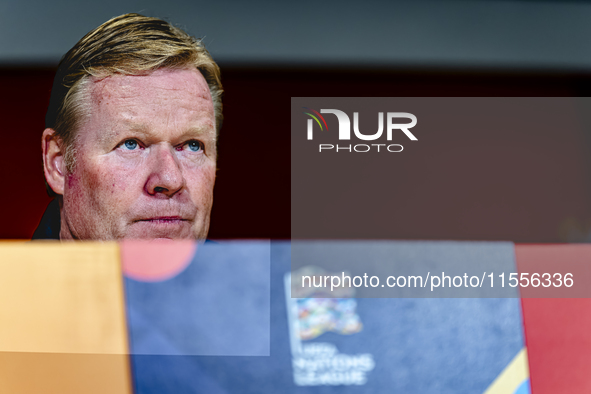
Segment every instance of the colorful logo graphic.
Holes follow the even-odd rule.
[[[339,286],[335,288],[333,292],[327,292],[325,288],[319,288],[302,286],[301,280],[304,276],[311,277],[321,280],[328,273],[319,267],[308,266],[300,269],[293,278],[292,295],[296,297],[297,315],[299,331],[298,336],[303,340],[313,339],[326,332],[332,331],[341,334],[347,335],[356,333],[361,331],[363,326],[356,312],[357,303],[353,297],[356,290],[352,287]],[[339,298],[317,298],[320,297],[335,297]]]
[[[330,331],[347,335],[356,333],[361,331],[363,326],[358,315],[355,312],[357,304],[354,299],[309,298],[297,299],[298,314],[299,336],[302,340],[307,340],[315,338],[324,333]]]

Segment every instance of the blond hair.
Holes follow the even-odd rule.
[[[217,133],[222,126],[222,88],[219,68],[201,42],[169,23],[157,18],[147,17],[137,14],[125,14],[110,20],[85,35],[61,60],[53,84],[50,101],[46,117],[46,128],[55,129],[55,134],[61,141],[66,167],[71,173],[75,164],[75,140],[77,131],[85,115],[89,114],[90,105],[88,85],[92,77],[104,78],[114,74],[135,75],[146,74],[159,68],[182,69],[194,67],[200,71],[207,82],[213,100]]]

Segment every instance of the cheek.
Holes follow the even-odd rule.
[[[187,178],[187,185],[195,202],[198,202],[200,205],[211,206],[213,201],[213,189],[215,181],[215,167],[211,168],[203,169],[193,174]]]
[[[88,190],[91,190],[93,194],[114,194],[119,185],[116,181],[116,177],[113,177],[113,172],[107,170],[103,170],[101,167],[95,168],[87,169],[86,168],[84,180],[85,186]]]
[[[82,197],[82,193],[84,189],[83,184],[80,179],[77,173],[72,174],[68,174],[66,181],[66,190],[64,193],[65,196],[70,196],[75,199]]]
[[[132,190],[131,183],[135,176],[124,169],[102,163],[91,165],[82,165],[78,167],[76,173],[68,178],[68,187],[72,193],[72,197],[83,198],[93,201],[93,205],[101,206],[108,205],[113,206],[117,201],[126,200],[126,195]]]

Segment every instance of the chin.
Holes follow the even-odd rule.
[[[173,240],[192,239],[197,239],[197,237],[191,221],[181,220],[174,221],[144,221],[136,222],[129,226],[128,230],[123,238],[128,239],[142,239],[146,240],[163,239]]]

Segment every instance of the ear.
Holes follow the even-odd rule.
[[[48,184],[54,192],[62,196],[64,192],[65,176],[65,167],[64,158],[62,150],[61,141],[55,134],[55,130],[48,128],[44,130],[42,137],[42,149],[44,169],[45,178]]]

